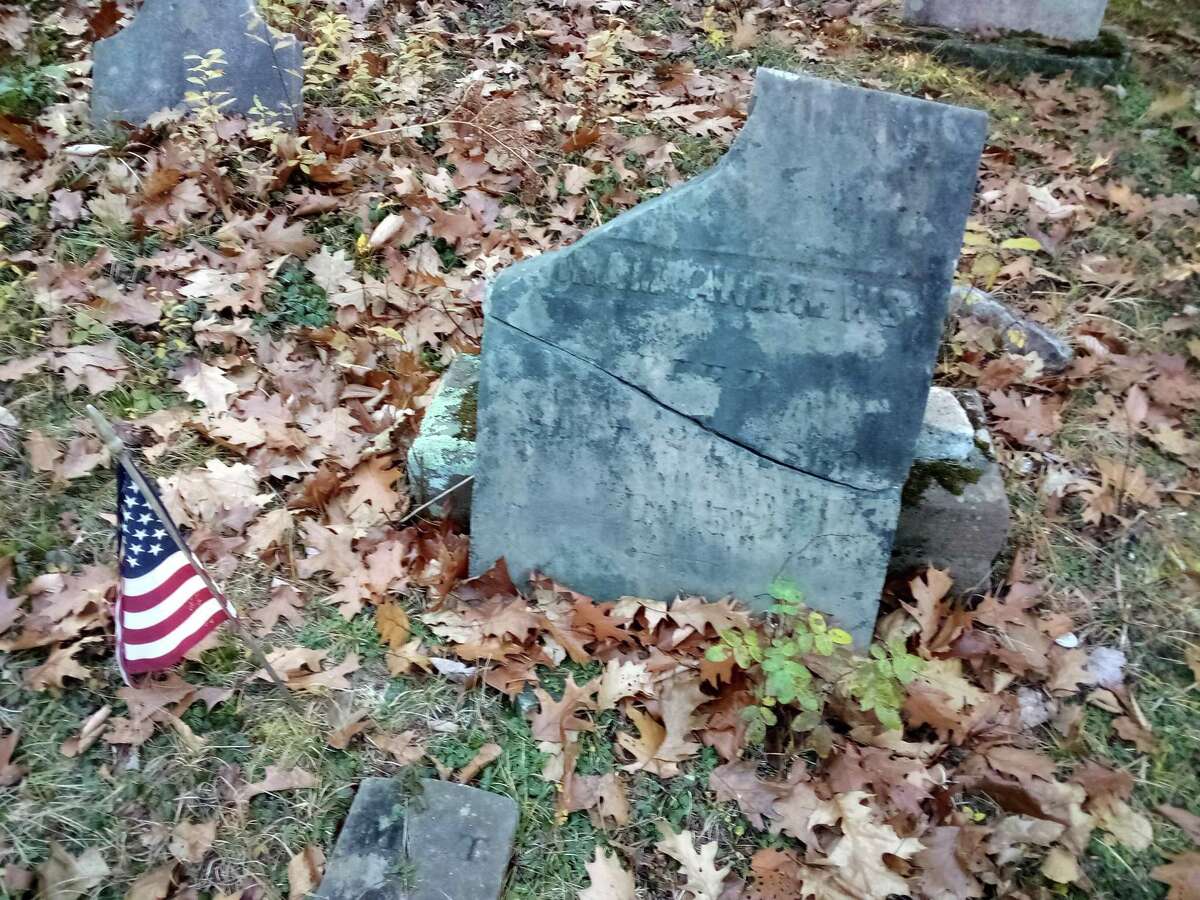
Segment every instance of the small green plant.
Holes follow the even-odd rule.
[[[321,328],[333,322],[333,314],[325,290],[313,282],[309,273],[301,266],[292,264],[283,266],[277,275],[274,288],[266,300],[267,309],[258,319],[258,325],[268,328],[290,327]]]
[[[852,654],[850,634],[839,628],[830,627],[821,613],[805,608],[802,595],[793,584],[776,580],[770,591],[775,602],[770,609],[772,617],[764,637],[758,631],[732,630],[721,633],[721,643],[709,648],[705,656],[715,663],[732,657],[737,666],[751,673],[757,668],[763,673],[755,692],[758,703],[743,712],[749,722],[748,739],[755,743],[764,740],[767,729],[779,723],[781,707],[800,710],[791,716],[791,726],[798,731],[810,731],[821,722],[826,699],[831,692],[840,688],[856,700],[863,711],[873,711],[885,728],[900,729],[899,709],[904,697],[903,689],[918,673],[921,661],[907,652],[901,641],[891,641],[885,646],[873,645],[866,658]],[[819,658],[830,661],[822,670],[842,672],[830,682],[818,676],[810,666]]]
[[[58,64],[30,67],[15,64],[0,72],[0,114],[28,116],[35,115],[54,101],[68,74],[66,67]]]

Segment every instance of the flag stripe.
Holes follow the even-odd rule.
[[[178,550],[167,557],[150,571],[138,577],[125,577],[123,590],[125,597],[136,598],[153,591],[177,572],[181,567],[190,566],[190,562],[183,552]]]
[[[134,597],[126,596],[123,608],[127,615],[134,614],[140,617],[151,615],[163,604],[167,602],[194,580],[202,587],[205,583],[193,567],[185,566],[175,573],[159,588],[152,592]],[[131,627],[148,627],[152,622],[135,620],[128,623]],[[192,592],[199,588],[191,587]],[[172,607],[171,612],[177,607]]]
[[[130,659],[126,657],[124,664],[125,671],[129,674],[141,674],[166,668],[180,661],[188,651],[197,644],[216,627],[230,618],[223,610],[219,610],[200,626],[197,631],[184,639],[174,650],[159,657],[146,659]]]
[[[188,615],[185,620],[163,636],[151,641],[140,643],[131,642],[129,632],[123,633],[126,660],[131,661],[154,659],[167,656],[177,652],[184,642],[198,632],[205,630],[205,625],[215,616],[225,616],[224,610],[218,600],[210,596],[206,601]]]
[[[145,643],[156,640],[170,633],[177,627],[188,620],[196,609],[213,596],[202,583],[199,588],[191,589],[189,593],[182,595],[182,603],[170,614],[149,625],[137,625],[131,622],[131,615],[125,614],[122,623],[126,642],[133,643]]]

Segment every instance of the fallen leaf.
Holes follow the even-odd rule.
[[[1148,849],[1153,842],[1153,826],[1148,818],[1132,809],[1124,800],[1111,798],[1097,806],[1093,803],[1091,810],[1096,820],[1096,825],[1111,834],[1118,842],[1131,849],[1139,852]]]
[[[584,865],[590,880],[590,885],[578,894],[578,900],[636,900],[635,884],[632,874],[623,867],[617,854],[596,846],[594,852],[594,859]]]
[[[49,846],[49,857],[38,867],[39,883],[39,895],[42,900],[76,900],[103,882],[111,872],[99,850],[92,848],[85,851],[78,857],[73,857],[58,843],[52,841]]]
[[[1200,817],[1180,808],[1164,804],[1157,807],[1157,811],[1184,832],[1193,843],[1200,846]],[[0,784],[4,783],[0,779]]]
[[[596,703],[591,699],[598,691],[599,677],[581,685],[576,685],[573,675],[568,674],[561,699],[557,701],[543,689],[537,688],[535,692],[540,704],[540,711],[533,717],[531,728],[534,740],[565,743],[564,735],[568,731],[589,731],[594,729],[593,722],[577,717],[579,712],[596,709]]]
[[[125,900],[163,900],[170,894],[175,878],[177,862],[167,862],[143,874],[135,880],[125,896]]]
[[[380,749],[392,755],[396,762],[402,765],[410,765],[419,761],[425,754],[425,744],[416,730],[409,730],[396,735],[376,733],[369,736],[370,742]]]
[[[169,848],[170,853],[180,862],[197,864],[201,862],[215,841],[217,824],[216,820],[204,822],[180,822],[174,828]]]
[[[391,648],[398,651],[408,642],[411,631],[411,624],[407,613],[402,607],[393,602],[381,604],[376,608],[375,615],[376,626],[385,643]]]
[[[266,766],[264,780],[255,783],[244,785],[237,793],[237,802],[242,805],[260,794],[311,788],[316,787],[318,782],[315,776],[299,767],[284,769],[273,766]]]
[[[17,744],[21,735],[20,729],[16,729],[0,738],[0,788],[18,784],[23,778],[26,773],[26,769],[11,762]]]
[[[288,900],[300,900],[315,891],[322,879],[326,860],[323,851],[316,845],[310,844],[291,857],[287,866],[287,872],[289,888]]]
[[[1200,853],[1190,852],[1174,858],[1167,864],[1159,866],[1151,871],[1151,876],[1156,880],[1168,885],[1170,889],[1166,900],[1200,900]]]
[[[776,804],[787,792],[787,786],[757,777],[757,764],[749,760],[735,760],[715,768],[709,776],[709,786],[715,793],[719,802],[735,801],[742,812],[756,829],[761,830],[765,828],[764,817],[776,817]]]
[[[686,830],[678,833],[672,832],[668,825],[662,824],[659,828],[663,838],[654,846],[658,851],[665,854],[680,864],[680,872],[686,879],[683,889],[691,892],[695,900],[719,900],[724,882],[730,871],[728,867],[717,870],[716,864],[717,842],[709,842],[697,850],[692,833]]]
[[[853,791],[834,796],[832,803],[838,817],[843,835],[820,862],[836,869],[836,881],[845,886],[850,896],[885,899],[890,894],[909,894],[908,883],[885,864],[884,854],[903,859],[910,859],[925,847],[917,838],[900,838],[892,826],[882,822],[868,803],[871,796],[861,791]]]
[[[92,746],[101,735],[112,712],[112,705],[105,705],[86,720],[77,735],[68,739],[61,745],[60,750],[63,756],[70,758],[79,756]],[[0,783],[3,784],[3,777],[0,773]],[[0,765],[1,773],[4,766]]]
[[[1082,875],[1076,856],[1062,846],[1054,846],[1042,861],[1040,872],[1048,879],[1060,884],[1068,884],[1078,881]]]
[[[230,398],[239,392],[238,385],[232,380],[226,377],[223,370],[215,366],[201,363],[195,372],[179,379],[179,385],[189,400],[199,402],[212,413],[224,413],[230,410]]]
[[[499,744],[487,743],[480,748],[475,757],[456,774],[455,781],[461,784],[469,784],[480,771],[492,762],[499,758],[503,751]]]
[[[651,686],[651,678],[646,666],[642,663],[624,662],[613,659],[608,662],[601,676],[597,696],[597,709],[602,711],[615,708],[617,701],[627,697],[632,697],[640,693],[649,693]]]

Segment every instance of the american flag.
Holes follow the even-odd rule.
[[[161,670],[179,662],[189,649],[229,617],[224,603],[209,590],[198,566],[183,548],[183,540],[173,522],[161,518],[123,465],[118,466],[118,535],[120,570],[116,621],[118,663],[127,682],[132,675]]]

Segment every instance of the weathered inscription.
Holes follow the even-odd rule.
[[[920,303],[914,291],[894,284],[904,277],[893,273],[887,277],[841,270],[805,271],[796,266],[782,266],[777,261],[670,252],[625,241],[617,241],[593,254],[563,257],[553,274],[564,294],[583,288],[599,289],[625,297],[642,294],[658,300],[698,301],[756,313],[773,313],[804,319],[828,320],[850,324],[874,323],[887,328],[896,328],[907,317],[918,314]]]

